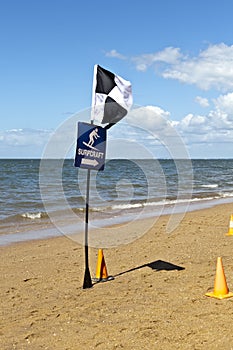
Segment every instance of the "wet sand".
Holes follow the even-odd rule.
[[[112,248],[103,249],[108,273],[116,278],[112,281],[94,284],[92,288],[83,290],[84,264],[84,248],[72,239],[61,237],[19,243],[1,247],[1,272],[0,295],[1,301],[0,334],[0,349],[6,350],[43,349],[55,350],[124,349],[168,350],[173,349],[217,349],[228,350],[233,349],[232,321],[233,317],[233,298],[219,300],[205,296],[206,291],[213,291],[217,257],[221,255],[229,291],[233,291],[233,236],[225,236],[229,228],[230,216],[233,212],[233,204],[223,204],[211,208],[188,212],[175,230],[168,235],[165,229],[170,216],[163,216],[142,236],[131,243]],[[89,248],[91,276],[95,276],[98,248]]]

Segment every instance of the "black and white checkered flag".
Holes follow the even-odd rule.
[[[119,76],[103,68],[96,64],[94,67],[93,89],[92,100],[92,119],[99,122],[103,124],[107,124],[111,125],[116,123],[122,119],[128,112],[133,103],[132,94],[131,83],[125,80]]]

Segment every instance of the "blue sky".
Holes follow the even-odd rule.
[[[232,0],[200,1],[167,0],[159,1],[148,0],[142,1],[112,1],[42,0],[1,1],[0,22],[0,73],[1,77],[0,92],[1,99],[0,108],[1,119],[0,136],[0,157],[41,157],[44,148],[54,130],[71,116],[91,107],[93,65],[98,64],[131,81],[133,92],[134,104],[145,109],[153,107],[157,122],[151,127],[158,128],[158,121],[162,116],[167,119],[175,130],[179,134],[192,158],[232,158],[233,140],[233,26],[232,18],[233,6]],[[118,129],[116,125],[109,138],[116,137]],[[142,126],[145,119],[142,112]],[[131,134],[123,136],[130,139]],[[145,147],[151,147],[148,142]],[[157,156],[163,156],[158,151]]]

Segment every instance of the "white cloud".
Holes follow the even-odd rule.
[[[221,111],[227,113],[228,119],[229,121],[233,121],[233,93],[229,93],[225,95],[221,95],[217,98],[213,100],[216,107],[216,110]]]
[[[190,113],[184,117],[181,121],[172,120],[170,113],[156,106],[141,107],[131,111],[125,119],[131,127],[136,127],[136,132],[130,132],[124,125],[120,123],[122,128],[120,132],[115,125],[116,134],[121,135],[122,138],[143,143],[147,149],[152,151],[158,157],[163,156],[165,147],[172,158],[187,157],[186,151],[190,153],[190,157],[232,157],[231,151],[233,144],[233,125],[232,121],[233,111],[233,94],[220,95],[215,101],[215,107],[206,114],[196,114]],[[123,153],[127,151],[123,150]]]
[[[134,143],[133,147],[140,144],[147,150],[148,154],[154,154],[156,158],[170,157],[174,159],[181,158],[188,158],[187,150],[182,139],[173,125],[170,119],[170,113],[157,106],[146,106],[132,109],[123,121],[122,121],[111,129],[110,129],[108,137],[111,142],[116,138],[121,139],[117,144],[117,152],[120,157],[129,157],[128,152],[130,147],[122,146],[126,140]],[[134,158],[138,158],[138,152],[135,151]],[[133,155],[131,151],[130,158]],[[109,141],[108,148],[110,143]]]
[[[23,129],[13,129],[9,130],[0,132],[0,157],[31,157],[35,156],[36,157],[40,157],[42,153],[44,147],[52,133],[51,131],[47,130]]]
[[[150,130],[158,132],[164,129],[167,125],[167,120],[169,119],[170,113],[156,106],[148,106],[144,107],[141,107],[131,111],[127,117],[127,120],[133,125],[138,125],[141,127],[147,129],[145,130]]]
[[[233,46],[228,46],[222,43],[217,45],[211,45],[205,50],[201,51],[197,57],[186,57],[182,59],[176,63],[172,66],[167,68],[162,74],[164,78],[175,79],[188,84],[193,84],[204,90],[207,90],[211,88],[216,88],[217,90],[221,90],[226,91],[233,88],[233,70],[232,66],[233,60]]]
[[[191,145],[197,143],[202,144],[205,148],[208,144],[215,145],[220,143],[223,144],[233,143],[233,125],[232,121],[233,111],[233,94],[220,95],[221,96],[215,100],[215,108],[206,115],[199,115],[189,114],[180,121],[176,122],[176,127],[178,131],[184,139],[186,144]],[[218,148],[216,146],[216,152],[218,152]]]
[[[179,48],[168,47],[161,51],[156,53],[150,54],[145,54],[138,56],[133,57],[132,60],[136,65],[136,69],[140,71],[146,71],[148,67],[158,62],[159,63],[174,64],[180,61],[178,60],[181,59],[182,55]]]
[[[196,86],[203,90],[208,90],[212,88],[225,93],[229,91],[233,90],[233,45],[229,46],[223,43],[212,45],[210,45],[195,56],[190,56],[181,52],[181,48],[167,47],[163,50],[153,53],[142,54],[137,56],[129,57],[123,56],[115,50],[113,50],[107,53],[108,57],[115,57],[121,59],[128,59],[134,63],[138,71],[145,71],[152,66],[163,78],[176,80],[182,83],[191,84]]]
[[[200,106],[206,108],[204,107],[209,107],[209,102],[207,98],[204,98],[200,96],[197,96],[195,99],[195,100]]]
[[[109,57],[121,59],[123,60],[127,58],[127,57],[118,52],[114,49],[108,52],[106,52],[106,56]]]
[[[39,146],[44,145],[51,133],[51,131],[46,130],[24,129],[13,129],[2,132],[0,132],[0,142],[4,143],[5,145],[12,146]]]
[[[184,132],[189,134],[192,133],[192,134],[195,133],[201,134],[206,133],[208,128],[208,124],[205,116],[195,115],[194,115],[190,113],[186,116],[179,122],[178,121],[176,127],[184,133]]]
[[[214,108],[205,114],[197,114],[189,113],[180,121],[173,120],[170,113],[157,106],[149,106],[132,109],[129,113],[123,120],[108,131],[108,152],[110,156],[129,157],[152,154],[158,158],[163,157],[179,158],[186,157],[189,150],[191,157],[232,157],[231,152],[233,144],[233,93],[227,93],[214,99]],[[60,131],[59,127],[56,131],[46,130],[22,129],[14,129],[0,132],[0,157],[41,157],[45,146],[49,140],[53,140],[53,145],[56,149],[56,154],[67,154],[70,149],[73,156],[76,139],[76,118],[72,117]],[[138,148],[138,152],[134,153],[136,144],[143,148]],[[120,139],[120,141],[113,142]]]
[[[166,69],[161,73],[164,78],[177,80],[183,83],[193,84],[204,90],[208,90],[212,88],[222,91],[227,91],[233,89],[233,46],[228,46],[222,43],[215,45],[211,45],[206,49],[200,52],[200,54],[196,57],[187,57],[181,56],[181,60],[180,60]]]

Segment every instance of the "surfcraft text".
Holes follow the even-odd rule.
[[[92,150],[88,150],[79,148],[78,151],[78,155],[80,155],[90,157],[103,159],[104,155],[104,153],[102,152],[100,152]]]

